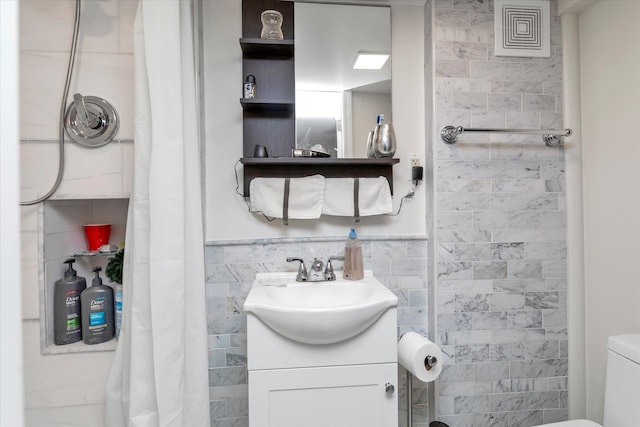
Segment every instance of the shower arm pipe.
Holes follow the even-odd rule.
[[[454,127],[449,125],[444,127],[440,134],[442,141],[447,144],[456,144],[460,135],[464,133],[487,133],[510,134],[542,135],[544,143],[549,146],[563,145],[563,138],[572,135],[572,129],[556,130],[532,129],[519,129],[497,128],[465,128],[461,126]]]
[[[63,95],[61,102],[58,123],[58,136],[59,158],[59,163],[57,176],[54,184],[50,190],[44,195],[36,199],[29,201],[24,201],[20,202],[20,206],[28,206],[40,203],[50,198],[55,192],[61,183],[63,176],[65,160],[64,153],[64,117],[75,60],[81,12],[81,0],[76,0],[75,19],[74,27],[70,52]]]

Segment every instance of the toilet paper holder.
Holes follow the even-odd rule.
[[[430,355],[427,355],[425,358],[424,365],[425,363],[425,368],[428,370],[430,370],[438,364],[438,358],[434,356]]]
[[[407,426],[412,426],[412,406],[413,376],[424,382],[434,381],[440,373],[442,368],[442,360],[443,354],[440,348],[421,334],[414,332],[408,332],[401,335],[398,341],[398,358],[400,365],[406,368],[407,422]]]
[[[413,426],[412,415],[412,397],[413,379],[413,375],[407,368],[406,373],[406,380],[407,408],[407,426]],[[436,366],[439,362],[437,357],[432,355],[427,355],[424,360],[425,369],[430,370]]]

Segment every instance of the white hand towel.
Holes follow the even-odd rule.
[[[365,216],[378,215],[392,212],[393,208],[391,194],[389,184],[386,178],[381,176],[377,178],[359,178],[359,195],[358,199],[359,211],[359,216]],[[341,216],[355,216],[354,197],[354,178],[327,178],[325,181],[325,188],[324,205],[321,212],[326,215]]]
[[[315,219],[321,216],[325,192],[325,178],[321,175],[313,175],[307,177],[291,178],[290,183],[288,203],[288,218],[295,219]],[[268,217],[283,218],[283,213],[285,178],[254,178],[250,184],[250,203],[252,212],[261,212]]]

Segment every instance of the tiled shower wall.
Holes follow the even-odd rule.
[[[438,418],[453,427],[523,427],[567,419],[567,323],[564,164],[562,148],[547,148],[538,136],[463,135],[459,144],[451,146],[435,141],[435,172],[437,271],[437,331],[439,341],[448,358],[438,385]],[[495,57],[493,53],[493,2],[484,0],[436,0],[434,14],[436,135],[444,125],[472,127],[562,129],[562,60],[560,23],[556,13],[556,0],[551,0],[551,58],[517,58]]]
[[[242,427],[248,425],[247,395],[246,320],[242,307],[257,272],[274,271],[297,271],[297,264],[285,263],[288,256],[302,257],[307,263],[316,257],[325,261],[329,256],[343,253],[344,239],[318,241],[313,239],[303,239],[298,241],[274,239],[270,241],[238,244],[210,244],[206,249],[208,332],[209,346],[209,371],[211,423],[217,427]],[[426,335],[427,321],[426,240],[422,238],[407,238],[402,240],[390,239],[363,240],[364,267],[373,271],[374,275],[398,296],[398,332],[416,331]],[[426,387],[418,381],[414,381],[413,399],[414,403],[414,427],[427,427],[427,402]],[[406,399],[404,370],[400,369],[398,386],[400,427],[406,425]],[[336,262],[336,270],[341,269],[341,264]]]
[[[55,199],[82,199],[127,198],[131,188],[133,165],[133,145],[131,141],[134,132],[133,73],[133,43],[132,32],[138,1],[82,1],[82,16],[78,37],[76,66],[70,86],[70,97],[76,92],[105,98],[117,108],[120,119],[117,141],[96,149],[88,149],[73,143],[65,143],[65,172]],[[44,235],[62,227],[81,229],[81,219],[71,211],[57,224],[42,224],[41,205],[21,207],[21,273],[24,358],[25,424],[29,426],[72,425],[103,426],[102,418],[95,416],[104,410],[106,378],[113,360],[113,352],[74,353],[50,355],[42,353],[41,342],[47,308],[40,304],[40,292],[44,287],[43,267],[58,246],[43,250]],[[58,117],[74,23],[75,2],[71,0],[19,0],[20,24],[20,200],[31,200],[49,191],[56,178],[58,163]],[[69,255],[68,248],[61,248],[60,256]],[[73,366],[74,375],[68,375],[68,366]],[[65,346],[51,350],[66,352]]]

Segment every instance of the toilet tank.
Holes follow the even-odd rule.
[[[609,337],[608,344],[608,350],[605,395],[604,426],[609,427],[640,427],[640,334],[629,334]]]

